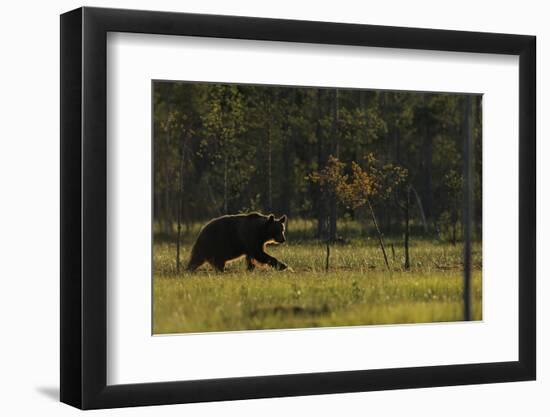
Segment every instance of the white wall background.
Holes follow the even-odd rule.
[[[78,411],[58,402],[59,290],[59,14],[82,5],[78,1],[61,0],[56,2],[11,2],[3,5],[1,22],[0,107],[0,189],[7,200],[0,205],[0,275],[3,285],[0,294],[0,328],[2,332],[0,347],[0,409],[4,415],[75,415]],[[533,34],[538,36],[538,158],[539,162],[538,285],[539,376],[536,382],[320,396],[100,411],[97,415],[182,415],[213,416],[222,414],[231,416],[310,415],[366,415],[448,416],[481,415],[511,416],[521,414],[532,416],[548,415],[550,407],[547,397],[550,387],[550,326],[546,323],[550,316],[550,306],[543,301],[550,296],[550,285],[547,280],[550,267],[543,259],[550,248],[550,220],[541,214],[550,210],[550,190],[544,188],[545,180],[550,180],[550,166],[541,163],[550,156],[550,147],[542,141],[550,126],[542,117],[550,96],[549,84],[544,77],[550,55],[550,34],[544,2],[534,0],[487,2],[468,0],[449,2],[421,0],[335,1],[277,0],[269,3],[250,0],[205,0],[197,1],[151,0],[89,1],[85,5],[204,13],[227,14],[436,28]]]

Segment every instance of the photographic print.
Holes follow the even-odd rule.
[[[153,301],[153,334],[166,334],[444,322],[482,319],[482,96],[472,94],[238,84],[153,80],[152,85],[153,153]],[[470,203],[465,205],[466,184],[471,184]]]
[[[60,29],[60,208],[60,401],[81,409],[96,409],[526,381],[536,378],[536,36],[249,17],[83,7],[62,14]]]

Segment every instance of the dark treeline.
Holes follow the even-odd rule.
[[[314,176],[336,162],[341,178],[351,178],[353,165],[384,183],[384,197],[380,191],[365,200],[371,206],[383,234],[402,233],[404,223],[411,217],[424,233],[460,239],[460,222],[462,213],[463,145],[466,129],[471,125],[474,150],[474,210],[475,238],[481,238],[481,97],[453,94],[240,85],[174,82],[154,82],[154,219],[160,232],[173,235],[179,222],[183,232],[193,224],[227,213],[259,211],[317,220],[317,237],[338,238],[337,220],[345,217],[367,216],[364,204],[349,204]],[[388,182],[387,172],[400,168],[400,179]],[[464,110],[471,109],[470,125]]]

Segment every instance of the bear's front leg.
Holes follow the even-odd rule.
[[[288,266],[282,262],[264,252],[263,250],[259,251],[258,251],[254,257],[257,260],[262,263],[267,264],[274,268],[278,270],[284,270],[288,268]]]
[[[247,269],[249,271],[253,271],[255,269],[255,265],[252,257],[247,255],[246,257]]]
[[[285,270],[289,267],[286,264],[274,258],[276,262],[276,264],[274,265],[272,265],[275,269],[280,270]]]

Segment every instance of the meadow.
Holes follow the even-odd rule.
[[[268,267],[260,267],[252,272],[246,270],[244,258],[228,264],[225,273],[217,273],[207,264],[194,273],[176,271],[175,243],[156,233],[154,246],[153,309],[153,334],[269,329],[278,329],[459,321],[463,318],[462,244],[454,245],[442,239],[426,238],[412,238],[410,245],[411,266],[407,271],[403,267],[404,256],[401,237],[386,237],[390,270],[386,266],[376,238],[361,231],[360,227],[352,222],[339,224],[340,233],[351,238],[331,246],[330,265],[329,272],[325,270],[326,246],[313,238],[314,222],[294,221],[290,226],[286,244],[268,246],[268,252],[292,267],[293,271],[275,271]],[[481,243],[473,243],[472,316],[474,320],[482,320],[482,308]],[[183,237],[182,258],[185,265],[200,224],[192,226]]]

